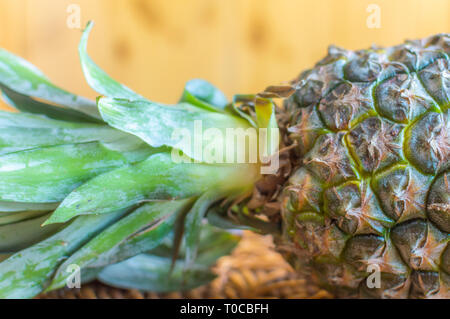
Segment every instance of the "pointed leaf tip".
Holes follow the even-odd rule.
[[[67,220],[62,219],[64,218],[59,218],[59,215],[58,215],[54,213],[50,215],[50,217],[41,224],[42,227],[53,224],[62,223],[66,222]]]
[[[53,213],[49,218],[42,223],[41,226],[42,227],[55,223],[55,222],[52,221],[52,219]]]
[[[94,24],[92,21],[89,21],[86,26],[83,32],[78,48],[82,69],[89,86],[97,92],[103,95],[107,96],[131,99],[144,99],[141,95],[137,94],[127,87],[114,80],[98,66],[92,60],[87,53],[87,45],[89,36]]]

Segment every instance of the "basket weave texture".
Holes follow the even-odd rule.
[[[209,284],[186,292],[177,292],[162,294],[150,292],[141,292],[137,290],[129,290],[113,288],[96,282],[85,285],[78,289],[64,289],[39,296],[39,298],[45,298],[94,299],[98,298],[117,299],[125,298],[134,299],[165,298],[328,298],[333,297],[310,282],[307,278],[300,277],[281,256],[274,249],[271,237],[258,235],[250,232],[245,232],[242,240],[232,254],[221,258],[216,265],[214,270],[218,277]]]

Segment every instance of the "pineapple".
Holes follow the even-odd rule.
[[[80,267],[82,281],[96,279],[118,287],[161,290],[188,289],[210,280],[209,266],[220,256],[228,253],[236,243],[236,236],[221,230],[242,228],[272,234],[278,249],[293,267],[341,297],[408,298],[449,298],[450,276],[450,187],[450,126],[449,121],[450,89],[449,69],[450,35],[442,34],[390,48],[376,48],[354,52],[330,46],[328,56],[287,85],[269,87],[257,95],[237,95],[230,104],[221,92],[204,80],[189,81],[178,104],[169,106],[150,101],[109,77],[87,55],[87,39],[93,25],[89,22],[78,48],[87,83],[101,95],[95,103],[56,87],[38,70],[23,60],[0,50],[0,85],[4,99],[21,113],[2,112],[0,118],[0,259],[0,298],[28,298],[66,285],[73,265]],[[248,133],[245,148],[225,147],[235,137],[226,135],[229,129]],[[193,145],[187,136],[198,138],[198,124],[209,133],[207,142]],[[254,161],[250,146],[256,139],[263,156]],[[274,98],[284,98],[284,106],[275,109]],[[278,163],[278,171],[266,170],[274,163]],[[264,133],[252,137],[252,128]]]
[[[449,118],[450,94],[450,77],[449,69],[450,35],[440,34],[423,40],[409,41],[404,44],[384,49],[377,48],[353,52],[334,47],[329,48],[329,54],[312,69],[302,73],[293,83],[298,88],[285,102],[288,140],[296,145],[294,158],[298,159],[280,197],[283,236],[278,240],[287,259],[298,269],[310,269],[316,278],[339,296],[350,296],[388,298],[449,298],[450,276],[450,247],[449,243],[450,221],[450,122]],[[382,275],[378,287],[368,284],[370,273],[376,269]]]

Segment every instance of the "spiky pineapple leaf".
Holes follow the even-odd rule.
[[[203,223],[200,233],[200,239],[198,245],[197,257],[196,260],[200,260],[203,263],[209,261],[211,265],[215,260],[211,262],[211,258],[204,258],[204,256],[209,256],[209,252],[224,252],[220,255],[226,255],[225,251],[232,250],[239,241],[241,237],[233,231],[233,233],[227,230],[211,225],[208,223]],[[175,230],[173,230],[172,234],[164,239],[162,243],[152,250],[148,251],[149,254],[164,257],[171,258],[173,253],[173,238],[175,235]],[[185,260],[186,256],[186,242],[184,239],[180,247],[177,260]]]
[[[179,149],[188,156],[198,161],[204,160],[205,154],[212,154],[208,149],[219,144],[218,151],[223,153],[217,156],[219,162],[224,162],[228,158],[233,158],[237,150],[224,148],[235,136],[227,133],[227,129],[246,129],[250,126],[242,119],[224,113],[210,112],[190,104],[185,103],[169,106],[146,101],[133,101],[111,98],[101,98],[98,102],[98,106],[104,120],[113,127],[137,136],[153,147],[158,147],[164,145]],[[203,138],[210,138],[201,144],[196,140],[196,136],[204,132]],[[207,129],[211,132],[209,136]]]
[[[141,95],[137,94],[127,87],[114,80],[110,76],[94,63],[87,53],[87,46],[89,35],[94,24],[92,21],[89,21],[84,31],[78,48],[82,68],[86,80],[93,90],[101,94],[106,96],[130,99],[144,99]]]
[[[231,233],[228,231],[206,224],[203,228],[200,238],[197,255],[195,261],[197,263],[202,264],[209,267],[214,265],[217,261],[221,257],[229,255],[237,245],[242,236]]]
[[[82,216],[78,218],[54,235],[44,240],[11,256],[0,263],[0,298],[30,298],[35,296],[41,292],[48,284],[51,277],[62,260],[71,254],[100,231],[115,222],[126,213],[126,209],[110,214],[104,215]]]
[[[83,269],[89,267],[99,267],[118,262],[129,257],[144,252],[157,246],[172,230],[174,220],[174,216],[188,204],[190,200],[181,200],[179,201],[159,202],[149,203],[145,204],[106,229],[98,235],[76,252],[60,266],[51,284],[48,289],[51,290],[64,286],[66,279],[71,275],[65,271],[69,265],[75,264]],[[145,245],[139,244],[135,242],[132,246],[126,244],[138,236],[142,239],[144,234],[146,238]],[[131,250],[124,249],[124,244],[131,248]],[[83,270],[81,274],[83,277]]]
[[[237,235],[236,228],[233,228],[233,233],[227,230],[213,226],[207,223],[202,223],[200,231],[199,238],[197,245],[197,253],[195,261],[206,265],[212,265],[220,257],[228,254],[236,246],[240,239],[240,235]],[[173,236],[167,237],[160,245],[148,252],[150,254],[162,257],[172,258],[173,254]],[[189,263],[186,263],[186,259],[188,247],[186,236],[180,247],[177,260],[184,260],[186,269],[189,270]]]
[[[79,52],[82,68],[88,83],[95,91],[105,96],[117,98],[121,98],[131,100],[148,100],[112,78],[98,66],[94,63],[87,53],[87,48],[88,38],[94,24],[91,20],[87,25],[83,33],[79,46]],[[184,102],[192,104],[210,111],[223,111],[228,102],[223,93],[207,81],[199,79],[194,79],[187,82],[183,93],[180,102]]]
[[[42,102],[25,95],[13,91],[5,87],[1,87],[3,100],[9,105],[22,112],[41,114],[53,119],[65,121],[76,122],[99,123],[103,123],[102,119],[97,119],[75,110]]]
[[[129,289],[138,289],[146,291],[151,291],[164,292],[188,290],[206,284],[216,277],[211,271],[211,266],[221,257],[229,254],[235,247],[239,241],[239,237],[222,230],[206,225],[202,229],[200,241],[198,248],[198,256],[193,264],[187,266],[183,260],[186,246],[182,246],[180,252],[180,258],[176,260],[173,269],[171,269],[172,262],[171,257],[173,249],[171,245],[161,245],[145,254],[142,254],[119,263],[105,267],[98,275],[99,280],[107,284],[118,287]]]
[[[145,146],[138,146],[133,149],[125,151],[116,145],[109,145],[96,142],[88,142],[90,143],[70,144],[39,148],[12,153],[0,156],[0,201],[12,201],[28,203],[43,203],[60,202],[75,188],[95,176],[128,163],[144,159],[155,151]]]
[[[131,206],[140,202],[148,200],[165,200],[186,198],[199,195],[212,188],[222,189],[250,187],[257,176],[257,168],[246,164],[233,165],[184,163],[173,163],[170,153],[158,153],[141,162],[121,167],[93,178],[68,195],[46,223],[65,222],[80,214],[99,214],[108,213],[115,210]]]
[[[271,100],[269,99],[256,97],[255,102],[256,120],[257,118],[258,127],[265,128],[270,128],[270,127],[274,128],[278,127],[275,116],[275,106]]]
[[[192,208],[186,216],[185,221],[185,230],[184,235],[186,255],[186,262],[188,269],[194,262],[198,251],[201,231],[204,225],[203,220],[209,207],[216,201],[225,196],[225,195],[219,192],[213,190],[205,193],[198,199]]]
[[[177,261],[173,269],[171,267],[172,259],[145,254],[142,254],[116,264],[108,266],[99,273],[98,279],[104,283],[113,286],[122,288],[164,292],[186,290],[194,288],[207,283],[214,279],[215,275],[206,267],[202,265],[197,265],[192,266],[188,276],[185,276],[185,270],[182,262]]]
[[[142,231],[134,233],[112,250],[102,256],[93,266],[101,265],[112,264],[134,256],[150,249],[149,247],[155,247],[155,239],[158,239],[158,244],[160,244],[162,240],[165,240],[173,229],[178,216],[182,215],[191,205],[191,199],[186,200],[177,200],[175,205],[178,206],[176,210],[173,209],[173,204],[166,204],[173,202],[161,202],[162,205],[157,207],[163,208],[167,206],[169,210],[172,206],[172,213],[167,216],[167,218],[162,219],[155,225],[153,225],[158,227],[151,227]],[[144,208],[149,210],[149,207]]]
[[[171,271],[172,271],[177,259],[178,259],[180,250],[183,243],[184,227],[186,214],[180,214],[176,219],[173,226],[173,233],[172,250],[171,261],[172,259],[171,267]]]
[[[179,102],[186,102],[205,109],[211,111],[223,111],[228,103],[227,99],[223,93],[218,89],[210,83],[204,80],[200,79],[194,79],[187,82],[182,96]]]
[[[90,123],[74,123],[52,119],[42,115],[38,114],[8,112],[2,110],[0,113],[0,127],[18,127],[23,128],[27,127],[32,128],[71,128],[94,127],[108,127],[105,125],[101,125]]]
[[[72,109],[85,114],[94,119],[101,119],[99,115],[98,111],[94,102],[86,98],[68,92],[52,84],[48,78],[39,70],[34,66],[25,60],[8,52],[4,49],[0,49],[0,85],[20,94],[31,97],[41,99],[45,101]]]
[[[0,154],[5,154],[38,147],[51,146],[65,144],[91,142],[95,141],[110,142],[130,137],[123,133],[105,125],[101,125],[88,123],[75,123],[51,119],[38,115],[23,113],[15,113],[0,111]]]

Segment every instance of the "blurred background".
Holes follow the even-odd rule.
[[[200,0],[0,0],[0,46],[27,59],[44,71],[54,82],[73,92],[94,98],[95,94],[85,83],[78,60],[77,47],[82,29],[88,20],[94,20],[96,24],[90,39],[89,52],[93,59],[112,76],[136,91],[155,101],[174,103],[179,97],[185,82],[192,78],[205,78],[219,87],[230,97],[235,93],[256,92],[268,85],[290,80],[302,70],[311,66],[325,55],[328,45],[333,44],[351,49],[365,48],[375,43],[384,46],[397,44],[406,39],[418,38],[441,32],[450,32],[450,0]]]

